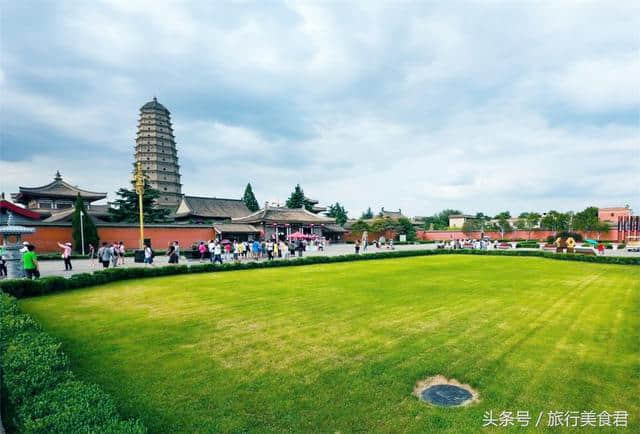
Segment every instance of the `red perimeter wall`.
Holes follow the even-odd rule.
[[[144,231],[144,238],[150,238],[154,249],[165,249],[170,241],[178,241],[186,249],[196,242],[205,241],[214,238],[214,230],[211,226],[195,227],[183,227],[168,226],[164,227],[147,227]],[[34,234],[27,235],[22,238],[34,244],[40,253],[47,252],[60,251],[57,242],[73,242],[71,226],[37,226]],[[101,226],[97,228],[100,241],[110,243],[123,241],[127,249],[133,249],[138,248],[139,240],[139,229],[135,227],[109,226]]]
[[[421,240],[429,240],[442,241],[460,239],[479,239],[482,233],[479,231],[470,232],[454,231],[417,231],[417,238]],[[512,240],[527,239],[545,241],[547,237],[555,235],[556,232],[545,230],[527,231],[518,230],[504,234],[504,239]],[[599,240],[610,241],[618,241],[618,232],[615,228],[606,233],[600,233]],[[598,239],[598,234],[589,232],[575,231],[582,234],[583,238]],[[491,239],[502,239],[500,232],[486,232],[483,234]]]

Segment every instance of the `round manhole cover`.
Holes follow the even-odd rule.
[[[458,386],[449,384],[441,384],[437,385],[431,386],[421,392],[421,397],[423,400],[435,405],[449,407],[462,405],[467,401],[472,399],[473,395],[467,390]]]
[[[448,379],[441,375],[437,375],[418,382],[413,391],[414,396],[423,401],[436,406],[447,407],[465,406],[478,401],[478,392],[476,391],[467,384],[463,384],[454,379]]]

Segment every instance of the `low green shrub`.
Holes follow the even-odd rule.
[[[61,350],[61,344],[54,338],[42,331],[41,327],[29,316],[20,312],[15,298],[5,294],[0,294],[0,367],[2,371],[2,391],[7,394],[2,408],[7,410],[4,416],[10,415],[11,421],[4,420],[13,431],[24,433],[64,433],[77,432],[124,433],[139,434],[147,431],[140,421],[123,421],[119,417],[112,399],[97,386],[88,384],[75,380],[73,374],[69,369],[69,360]],[[41,289],[62,290],[60,281],[53,279],[44,282],[40,281]]]
[[[17,416],[18,425],[22,427],[24,432],[34,433],[91,432],[104,432],[105,425],[117,429],[112,432],[134,432],[141,433],[146,432],[139,422],[123,421],[119,420],[116,407],[111,397],[96,385],[92,385],[72,380],[60,384],[54,388],[38,395],[19,409]],[[129,426],[130,429],[121,429]]]
[[[519,242],[516,244],[516,248],[537,248],[539,247],[539,243],[536,241],[521,241],[523,242]]]

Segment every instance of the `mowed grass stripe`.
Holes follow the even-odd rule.
[[[21,301],[21,305],[62,341],[80,377],[99,382],[118,399],[123,414],[141,416],[153,432],[267,431],[422,432],[438,429],[447,432],[478,432],[485,410],[551,410],[622,409],[637,414],[640,409],[633,396],[638,387],[638,326],[638,275],[635,267],[552,261],[539,258],[444,256],[372,261],[167,277],[124,282]],[[478,405],[462,409],[438,409],[419,402],[409,394],[417,380],[439,373],[477,386],[483,400]]]

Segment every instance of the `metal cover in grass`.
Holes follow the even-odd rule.
[[[436,406],[445,407],[452,407],[469,405],[479,400],[478,392],[469,385],[461,383],[454,379],[448,379],[441,375],[437,375],[418,382],[413,391],[413,395],[422,401]]]
[[[448,407],[455,406],[464,405],[466,401],[472,400],[473,396],[469,391],[459,386],[448,384],[439,384],[437,385],[431,386],[422,391],[421,398],[425,401],[438,406]]]

